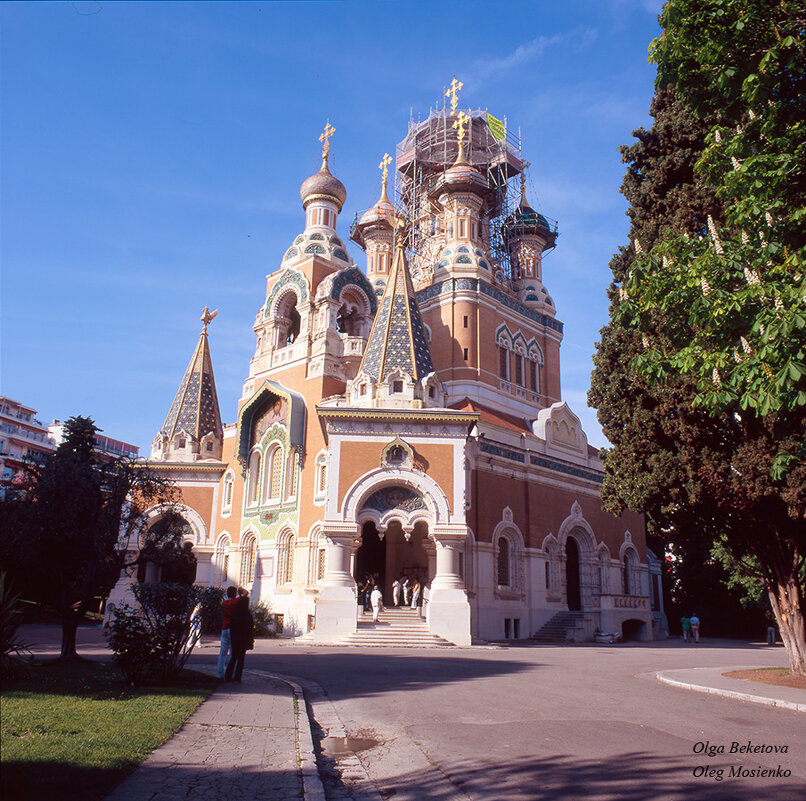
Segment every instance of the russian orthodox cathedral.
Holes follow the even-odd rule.
[[[150,466],[173,478],[182,495],[180,509],[198,562],[197,583],[217,585],[239,584],[282,619],[284,632],[321,642],[348,642],[363,624],[363,588],[369,577],[391,606],[395,581],[422,585],[415,613],[429,634],[455,644],[545,635],[588,640],[603,632],[649,640],[664,628],[658,559],[647,549],[643,518],[629,512],[615,518],[601,507],[602,467],[575,414],[561,398],[560,351],[564,328],[544,280],[543,256],[557,245],[557,225],[528,205],[519,139],[487,111],[459,111],[455,79],[446,106],[411,126],[396,151],[394,204],[388,196],[389,155],[383,157],[381,198],[353,222],[348,237],[366,253],[366,265],[356,265],[346,249],[338,219],[348,192],[328,166],[332,125],[324,128],[321,168],[301,184],[304,228],[283,253],[254,319],[255,347],[233,423],[221,424],[207,330],[214,314],[204,309],[200,339],[164,424],[153,441]]]

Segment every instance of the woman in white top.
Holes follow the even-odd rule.
[[[421,590],[421,586],[418,580],[415,579],[412,590],[411,608],[415,608],[417,607]]]

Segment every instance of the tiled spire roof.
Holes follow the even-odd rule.
[[[376,315],[359,371],[368,374],[375,382],[383,383],[392,371],[399,370],[417,382],[434,370],[429,348],[402,246],[397,246],[390,276]]]
[[[223,430],[213,372],[207,333],[207,324],[211,318],[204,320],[208,316],[206,308],[202,318],[204,326],[198,343],[160,433],[172,439],[177,432],[184,431],[195,440],[199,440],[210,432],[214,432],[220,440],[223,435]]]

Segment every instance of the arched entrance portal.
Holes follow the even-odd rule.
[[[580,564],[579,553],[579,545],[574,537],[569,536],[566,541],[566,573],[567,599],[568,609],[572,611],[581,610]]]
[[[416,578],[424,586],[429,585],[433,577],[433,560],[429,559],[429,552],[433,544],[428,540],[428,529],[424,522],[418,521],[407,540],[399,521],[392,520],[381,538],[373,521],[363,523],[361,535],[362,542],[356,553],[353,577],[360,589],[365,583],[368,575],[376,576],[386,605],[391,606],[393,602],[392,585],[396,577],[407,577],[412,581]],[[359,598],[359,603],[363,603],[363,599]]]
[[[367,521],[362,527],[361,544],[356,552],[354,578],[359,589],[358,603],[363,604],[363,598],[360,593],[364,586],[368,576],[374,576],[382,589],[385,585],[386,571],[386,539],[381,539],[373,521]]]

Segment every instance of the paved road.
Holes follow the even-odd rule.
[[[349,736],[379,743],[358,752],[358,757],[383,796],[408,801],[458,799],[524,801],[625,799],[629,801],[707,799],[717,801],[804,801],[806,797],[806,715],[691,692],[660,684],[653,676],[655,671],[698,666],[733,666],[785,665],[783,650],[704,644],[695,649],[673,641],[660,645],[428,650],[331,649],[272,644],[247,658],[252,665],[312,680],[323,686]],[[789,776],[730,778],[729,769],[776,769],[780,766]],[[784,753],[728,753],[732,743],[787,747]],[[700,748],[715,749],[713,754],[694,752]]]
[[[677,641],[646,645],[431,649],[314,648],[281,641],[262,641],[247,656],[244,688],[254,694],[264,681],[249,671],[263,671],[298,678],[323,736],[325,787],[328,800],[378,801],[388,797],[400,801],[616,801],[806,801],[806,714],[673,688],[654,679],[655,672],[697,667],[736,668],[786,664],[783,650],[726,643],[685,646]],[[192,656],[195,664],[210,670],[218,650],[210,640]],[[82,654],[109,658],[97,632],[87,632]],[[782,753],[728,753],[733,743],[786,748]],[[730,777],[730,770],[778,770],[789,775]],[[36,640],[47,640],[41,629]]]

